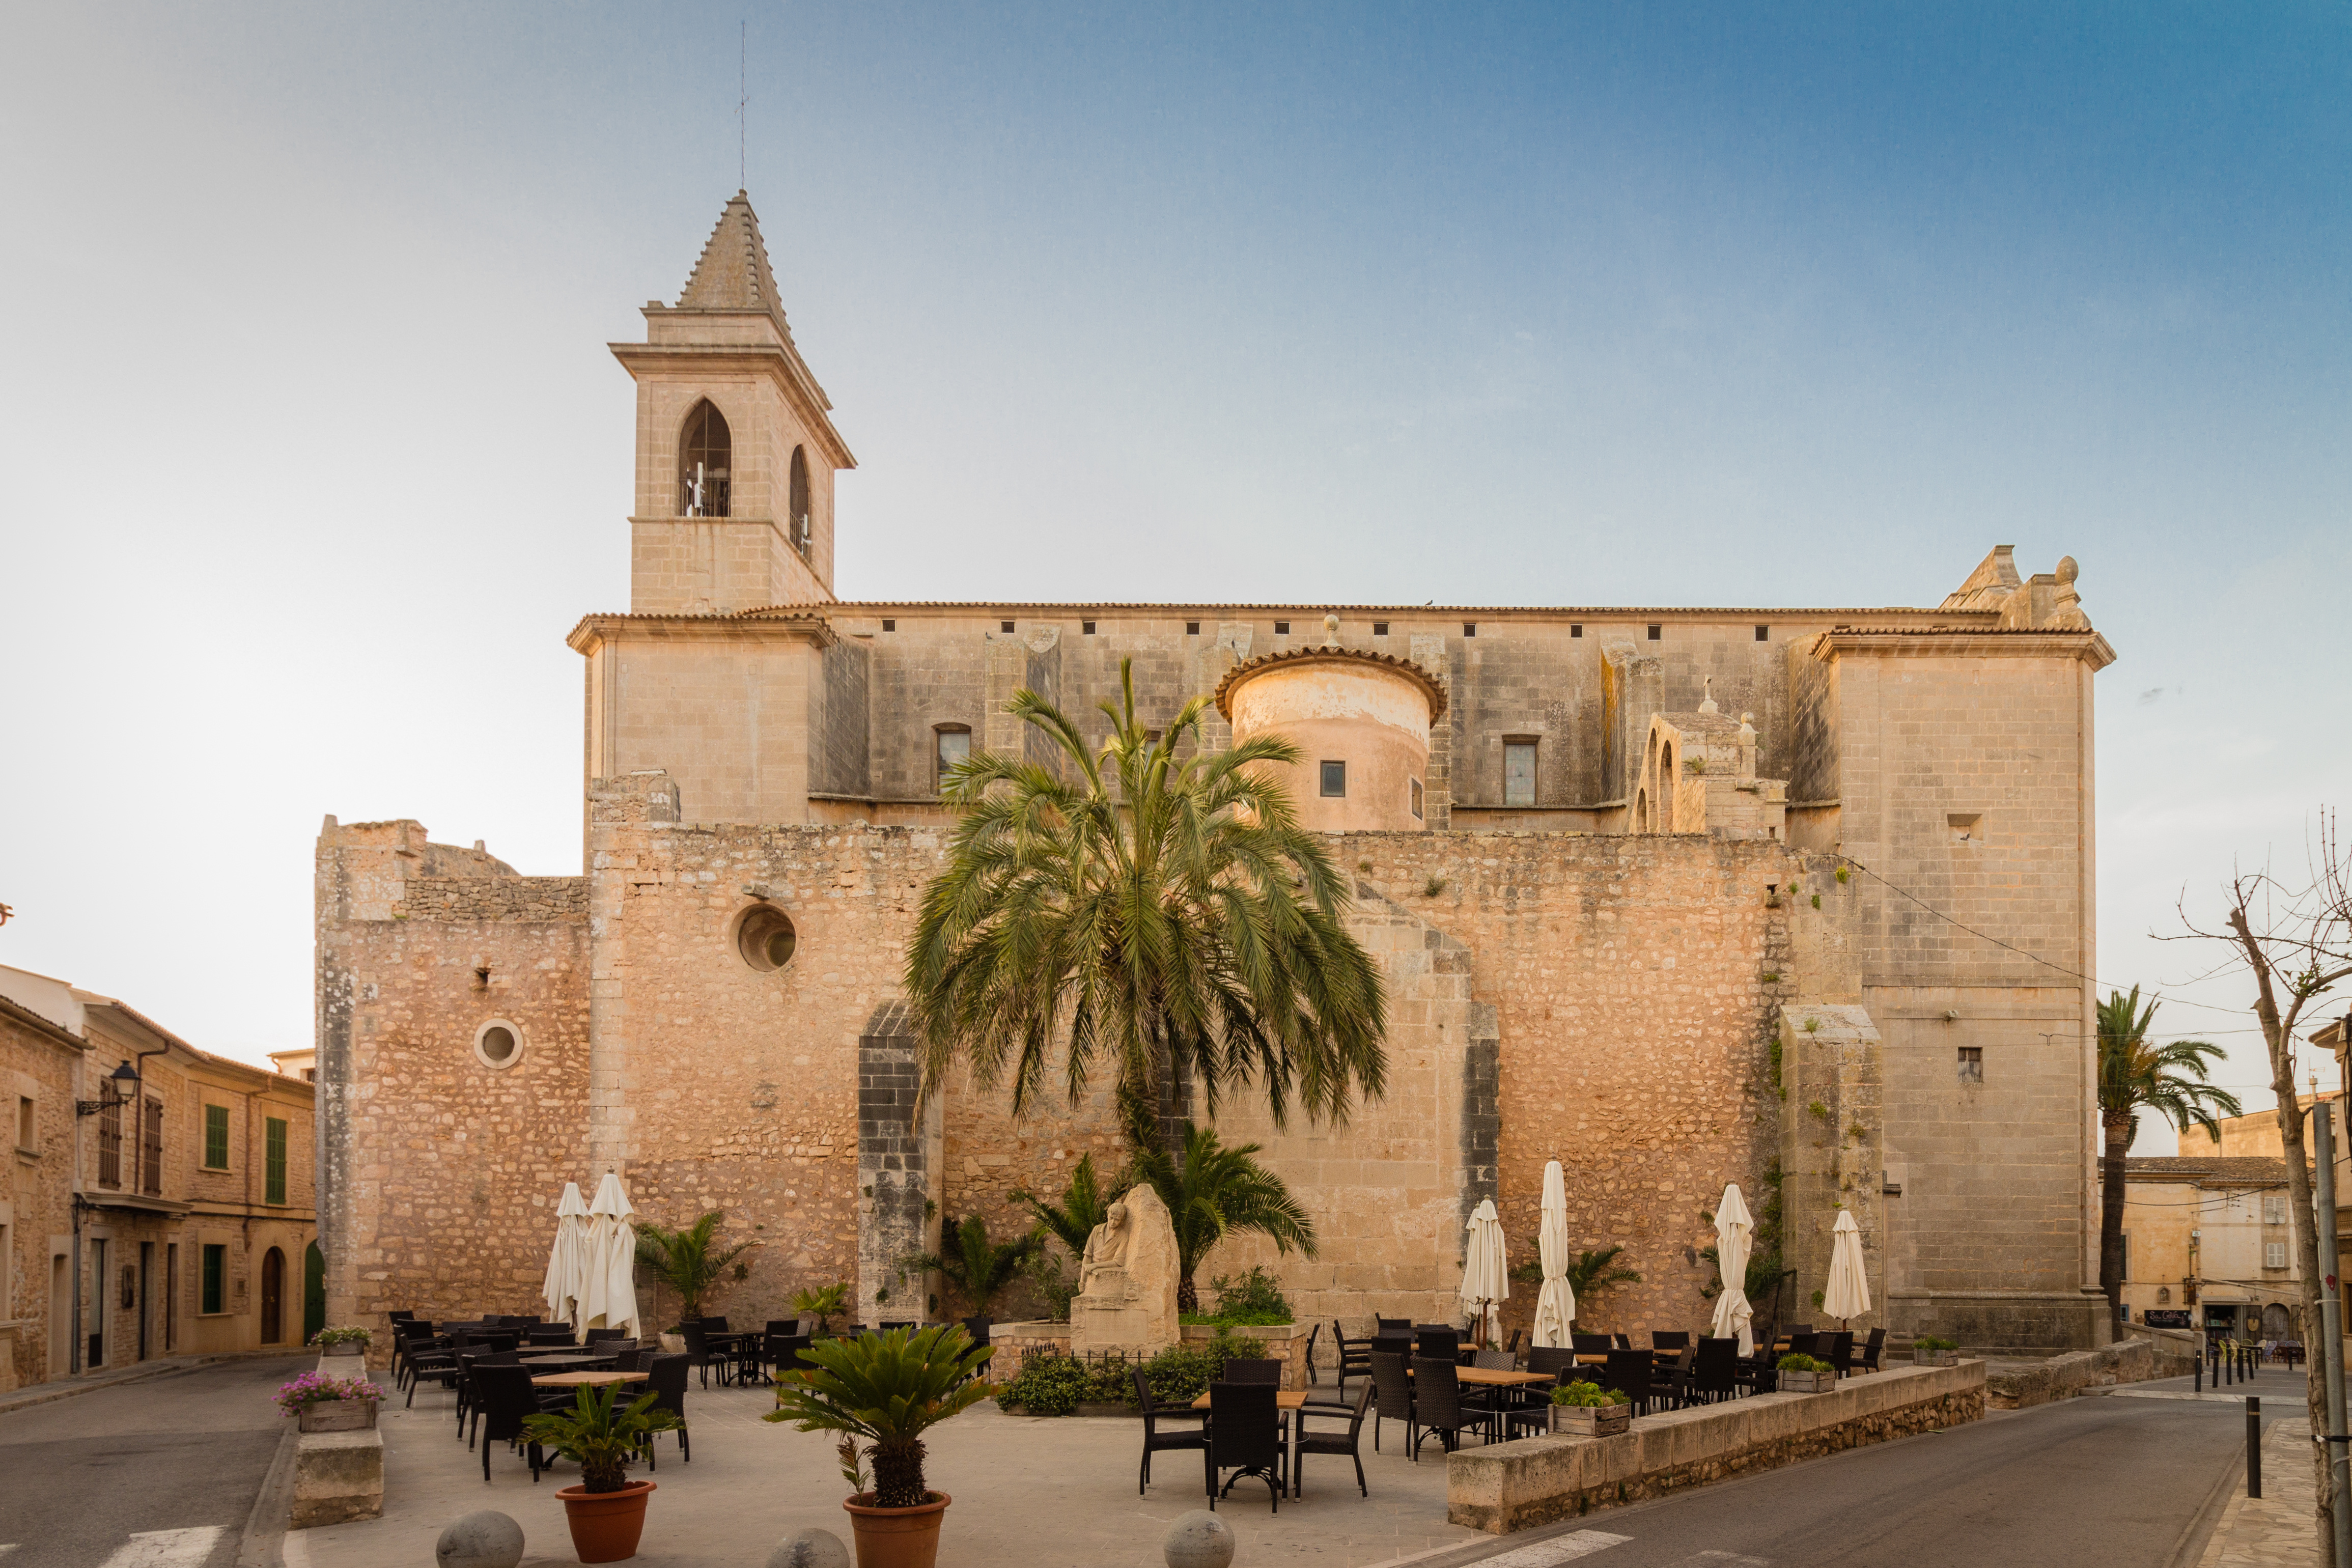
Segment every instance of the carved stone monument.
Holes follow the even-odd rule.
[[[1079,1295],[1072,1301],[1072,1352],[1114,1352],[1147,1357],[1178,1342],[1180,1332],[1177,1296],[1179,1275],[1178,1252],[1170,1215],[1153,1189],[1142,1184],[1111,1205],[1107,1220],[1090,1235],[1081,1265]]]

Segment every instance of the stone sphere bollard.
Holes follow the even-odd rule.
[[[1217,1513],[1205,1510],[1193,1510],[1176,1518],[1162,1540],[1167,1568],[1228,1568],[1234,1560],[1236,1543],[1233,1532]]]
[[[772,1551],[765,1568],[850,1568],[852,1558],[847,1549],[838,1537],[824,1529],[807,1529],[784,1537]]]
[[[525,1551],[525,1535],[519,1524],[509,1516],[495,1510],[481,1510],[463,1516],[446,1527],[436,1542],[436,1556],[438,1568],[517,1568]]]

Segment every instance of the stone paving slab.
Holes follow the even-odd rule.
[[[988,1401],[934,1430],[929,1439],[928,1479],[951,1496],[940,1561],[975,1568],[1165,1568],[1160,1541],[1176,1516],[1204,1504],[1200,1456],[1180,1451],[1157,1454],[1150,1495],[1136,1494],[1142,1427],[1139,1419],[1007,1416]],[[657,1469],[631,1474],[657,1482],[637,1563],[648,1568],[756,1567],[783,1534],[814,1525],[850,1540],[833,1438],[759,1419],[773,1405],[772,1390],[689,1387],[687,1403],[694,1459],[681,1464],[674,1436],[661,1437]],[[456,1436],[451,1395],[428,1387],[410,1410],[394,1404],[382,1414],[386,1489],[381,1520],[307,1529],[286,1537],[286,1568],[413,1568],[431,1562],[440,1529],[468,1511],[492,1508],[514,1517],[526,1532],[526,1568],[574,1563],[556,1489],[576,1482],[577,1468],[564,1463],[533,1487],[520,1456],[494,1446],[490,1484],[483,1483],[480,1457]],[[1374,1453],[1369,1418],[1363,1445],[1370,1499],[1360,1496],[1344,1457],[1309,1457],[1303,1499],[1270,1510],[1264,1483],[1244,1479],[1219,1506],[1250,1568],[1282,1562],[1353,1568],[1495,1538],[1446,1523],[1446,1462],[1433,1440],[1417,1465],[1404,1457],[1402,1424],[1386,1424],[1383,1452]],[[1340,1417],[1323,1417],[1312,1429],[1343,1429]]]
[[[2263,1445],[2263,1498],[2246,1498],[2242,1483],[2218,1524],[2199,1568],[2323,1568],[2314,1518],[2315,1490],[2308,1419],[2295,1416],[2273,1423],[2265,1433]]]

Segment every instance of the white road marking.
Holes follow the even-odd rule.
[[[198,1568],[210,1554],[224,1532],[224,1526],[205,1526],[167,1531],[131,1533],[124,1545],[117,1549],[105,1562],[101,1568]]]
[[[1553,1540],[1534,1543],[1494,1557],[1480,1560],[1477,1568],[1549,1568],[1630,1542],[1633,1538],[1593,1530],[1582,1530]]]
[[[1716,1565],[1716,1568],[1769,1568],[1769,1560],[1717,1550],[1711,1550],[1697,1553],[1685,1560],[1683,1568],[1690,1568],[1694,1565],[1704,1564]]]

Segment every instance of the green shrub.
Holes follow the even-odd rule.
[[[1600,1408],[1629,1404],[1627,1396],[1619,1390],[1603,1391],[1596,1384],[1582,1381],[1573,1381],[1555,1388],[1551,1395],[1551,1403],[1556,1405],[1573,1407]]]
[[[1776,1370],[1789,1372],[1822,1373],[1834,1370],[1831,1363],[1802,1353],[1792,1353],[1782,1356],[1776,1363]]]
[[[1276,1279],[1260,1265],[1253,1265],[1245,1273],[1236,1276],[1215,1276],[1211,1288],[1216,1300],[1217,1318],[1227,1322],[1289,1323],[1294,1321],[1293,1310]]]
[[[1958,1342],[1933,1336],[1922,1336],[1914,1341],[1914,1349],[1936,1353],[1958,1350]]]

